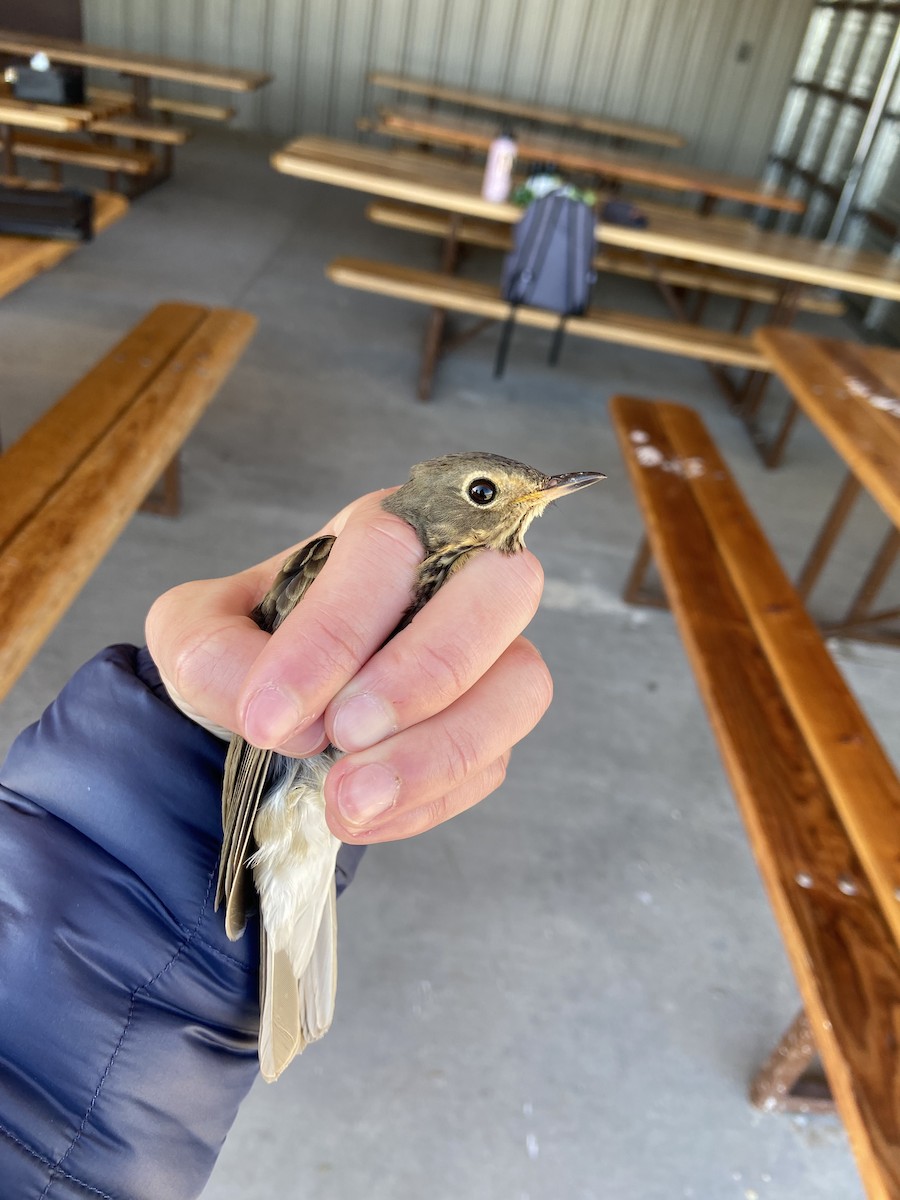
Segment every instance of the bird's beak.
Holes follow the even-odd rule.
[[[538,501],[544,504],[589,486],[606,478],[603,473],[578,471],[556,475],[548,478],[544,484],[537,490],[522,497],[523,502]]]

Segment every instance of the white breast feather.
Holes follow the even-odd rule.
[[[331,750],[314,758],[296,761],[296,767],[264,798],[254,824],[254,836],[258,849],[249,861],[259,895],[263,923],[274,950],[288,952],[295,975],[299,980],[308,966],[332,884],[340,841],[330,831],[325,820],[324,781],[339,752]]]

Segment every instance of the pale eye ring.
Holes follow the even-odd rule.
[[[467,493],[470,500],[474,503],[481,506],[485,506],[489,504],[495,499],[497,492],[496,485],[489,479],[485,478],[477,478],[468,485]]]

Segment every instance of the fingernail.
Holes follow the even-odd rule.
[[[381,764],[373,763],[360,766],[343,776],[338,786],[337,805],[343,821],[348,825],[364,827],[394,806],[401,782],[394,773]]]
[[[304,727],[296,734],[279,744],[279,751],[283,754],[293,757],[306,757],[319,753],[327,747],[330,740],[325,733],[323,721],[320,719]]]
[[[347,752],[357,751],[371,747],[392,733],[396,731],[396,722],[381,700],[370,693],[360,693],[342,702],[337,709],[332,722],[332,732],[334,743],[341,749]]]
[[[261,688],[251,698],[244,713],[244,735],[250,744],[265,747],[278,745],[291,735],[297,732],[303,717],[294,699],[275,685]]]

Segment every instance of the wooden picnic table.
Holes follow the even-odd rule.
[[[443,102],[489,111],[524,121],[563,126],[577,131],[611,137],[618,140],[638,141],[676,148],[682,147],[685,143],[684,136],[672,130],[638,124],[590,114],[528,103],[499,96],[475,92],[391,74],[376,72],[369,75],[370,82],[374,85],[425,97],[431,102]]]
[[[34,54],[43,52],[54,62],[120,73],[130,79],[132,88],[131,104],[135,115],[147,121],[152,115],[151,80],[163,80],[243,93],[254,91],[270,81],[271,76],[266,73],[214,66],[210,64],[157,56],[94,45],[74,40],[0,29],[0,53],[20,56],[29,60]]]
[[[82,105],[53,105],[24,101],[0,90],[0,139],[3,145],[3,172],[8,175],[15,175],[17,171],[15,151],[16,129],[38,130],[48,133],[66,133],[83,131],[90,128],[96,121],[111,117],[122,110],[122,104],[116,105],[109,102],[93,102]]]
[[[165,130],[153,119],[158,99],[151,94],[151,82],[160,80],[246,93],[265,85],[272,78],[268,74],[110,48],[62,38],[0,29],[0,54],[19,56],[27,60],[41,51],[53,62],[120,73],[131,81],[131,96],[113,92],[90,97],[89,108],[99,106],[98,119],[84,128],[94,139],[93,146],[52,142],[38,135],[29,148],[30,156],[50,163],[57,175],[63,162],[95,167],[109,171],[111,186],[115,186],[118,173],[143,177],[143,183],[134,190],[144,190],[169,178],[172,167],[172,147],[185,141],[188,131]],[[112,139],[124,136],[134,141],[134,151],[116,150]],[[161,145],[162,158],[158,163],[151,152],[137,148],[138,142]],[[136,119],[122,122],[108,119],[120,114]]]
[[[117,72],[135,79],[154,79],[185,83],[238,92],[251,92],[270,81],[271,76],[265,73],[215,66],[205,63],[157,56],[89,44],[74,40],[0,29],[0,52],[30,59],[35,53],[45,52],[51,61]]]
[[[805,598],[818,580],[859,492],[865,488],[887,516],[892,525],[844,617],[829,626],[829,632],[899,643],[900,638],[877,628],[900,616],[900,608],[873,613],[873,605],[900,549],[900,351],[765,326],[755,331],[754,340],[791,393],[792,403],[775,445],[782,445],[799,406],[843,460],[849,470],[799,576],[796,590]]]
[[[862,295],[900,300],[900,262],[878,253],[811,240],[722,219],[711,220],[688,211],[682,214],[671,211],[652,213],[646,229],[604,223],[597,233],[602,244],[637,250],[653,258],[676,258],[738,270],[780,281],[783,292],[807,285],[832,288]],[[304,137],[294,140],[272,156],[273,167],[282,173],[435,208],[462,216],[478,216],[513,225],[522,217],[523,209],[510,203],[496,204],[482,199],[480,192],[482,171],[471,167],[435,161],[434,156],[406,151],[385,150],[321,137]]]
[[[710,213],[718,200],[727,199],[778,210],[798,213],[804,211],[804,202],[782,190],[756,181],[679,163],[643,157],[623,150],[602,147],[521,130],[516,135],[518,160],[533,162],[551,162],[568,171],[584,172],[608,181],[632,183],[682,193],[699,193],[701,213]],[[420,108],[381,109],[374,132],[414,141],[454,147],[470,152],[485,153],[496,136],[496,127],[490,122],[444,115]]]

